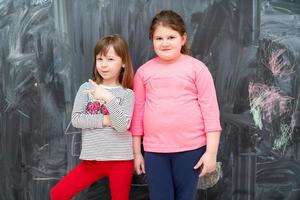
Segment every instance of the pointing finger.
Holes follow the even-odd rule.
[[[85,93],[91,94],[92,92],[92,90],[88,89],[82,91]]]
[[[97,87],[99,85],[97,83],[90,79],[88,80],[93,86]]]

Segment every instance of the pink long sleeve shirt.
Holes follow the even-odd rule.
[[[143,65],[137,70],[134,80],[135,103],[134,112],[131,125],[131,131],[133,135],[139,135],[143,136],[144,151],[165,153],[170,152],[178,152],[196,149],[206,145],[206,134],[213,131],[221,131],[219,116],[219,110],[213,80],[208,68],[200,61],[188,55],[181,55],[179,59],[174,63],[167,64],[161,62],[158,57],[154,58]]]

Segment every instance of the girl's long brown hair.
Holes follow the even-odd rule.
[[[103,81],[103,79],[99,73],[98,73],[96,65],[96,57],[98,54],[102,55],[106,55],[110,47],[113,47],[117,55],[122,59],[122,63],[124,64],[124,69],[122,66],[120,74],[119,79],[120,84],[125,88],[129,88],[132,89],[133,87],[133,79],[134,73],[128,45],[126,41],[119,35],[117,34],[113,34],[115,35],[109,35],[99,40],[96,44],[94,49],[94,53],[93,74],[93,79],[97,84],[101,84]]]

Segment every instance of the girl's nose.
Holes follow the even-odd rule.
[[[107,67],[107,63],[104,61],[103,61],[100,66],[102,67],[100,68],[106,68]]]
[[[162,46],[168,46],[169,45],[169,41],[167,40],[163,40],[162,42]]]

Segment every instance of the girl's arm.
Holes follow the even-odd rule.
[[[206,134],[207,138],[206,152],[203,155],[198,162],[194,167],[194,169],[198,169],[199,168],[203,165],[203,167],[199,176],[202,176],[206,174],[207,173],[214,171],[216,168],[217,155],[220,137],[220,131],[213,131]]]
[[[90,80],[88,81],[95,87],[92,89],[86,91],[91,94],[94,98],[98,100],[102,100],[106,102],[106,107],[109,113],[108,117],[104,116],[106,117],[104,119],[105,125],[107,121],[110,125],[112,127],[118,132],[123,133],[121,132],[126,132],[129,128],[131,121],[133,111],[134,103],[134,94],[132,90],[128,89],[126,89],[125,94],[121,100],[119,97],[115,97],[111,92],[98,85],[94,82],[95,81]]]
[[[207,153],[215,157],[216,158],[218,151],[218,149],[220,137],[221,132],[220,131],[216,131],[214,132],[210,132],[206,134],[207,139],[206,152]]]
[[[143,172],[145,175],[145,167],[144,160],[143,156],[141,152],[141,145],[142,137],[140,136],[133,136],[133,145],[134,161],[135,169],[138,175],[142,174]]]
[[[88,95],[85,91],[87,88],[87,83],[83,83],[85,84],[82,84],[77,93],[74,102],[72,113],[72,117],[71,121],[73,126],[77,128],[83,128],[81,129],[92,128],[103,128],[103,116],[101,113],[97,114],[91,114],[86,112],[87,107],[88,99],[89,101]]]
[[[134,84],[135,102],[134,111],[131,125],[130,130],[133,136],[133,145],[134,161],[135,169],[138,175],[145,173],[145,165],[143,156],[141,151],[142,139],[144,130],[143,127],[144,106],[145,104],[145,89],[143,80],[139,73],[139,71],[138,70],[134,78]]]
[[[109,115],[111,123],[111,127],[112,127],[118,132],[126,132],[129,128],[133,111],[134,103],[134,94],[132,90],[128,89],[127,89],[125,94],[120,103],[116,96],[109,100],[106,104],[107,110],[109,111]]]
[[[206,136],[207,141],[206,146],[206,151],[198,162],[194,167],[196,169],[203,165],[202,172],[201,170],[200,176],[204,175],[215,170],[216,166],[217,155],[220,137],[221,129],[220,122],[219,109],[213,79],[207,67],[204,65],[198,69],[196,76],[196,81],[195,81],[197,89],[198,96],[198,100],[201,111],[203,117]]]
[[[135,136],[143,136],[144,131],[143,122],[144,114],[144,110],[146,98],[146,93],[143,79],[140,74],[138,70],[134,77],[134,87],[135,101],[133,117],[132,116],[132,121],[130,129],[131,133]]]
[[[205,131],[206,133],[218,131],[221,131],[222,129],[220,125],[220,119],[219,108],[217,99],[216,92],[213,79],[208,69],[205,65],[198,69],[198,70],[196,74],[196,79],[195,83],[197,88],[197,96],[199,105],[202,115],[204,123]]]

